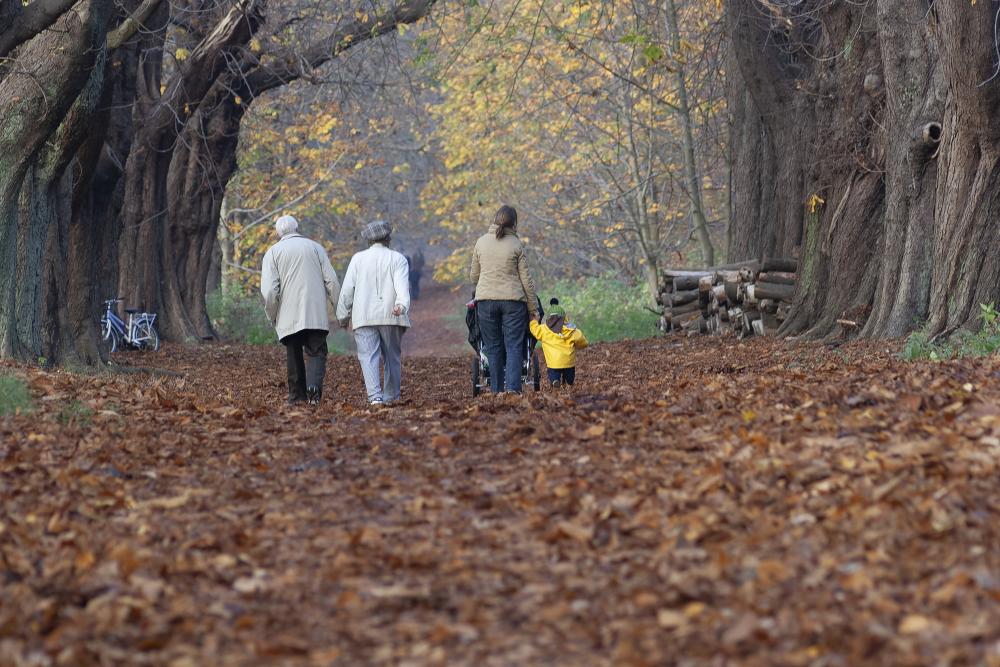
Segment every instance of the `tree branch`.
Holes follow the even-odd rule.
[[[170,80],[155,106],[148,115],[141,131],[150,137],[159,134],[172,127],[182,127],[226,67],[227,63],[224,52],[248,41],[263,20],[262,11],[263,0],[238,0],[234,6],[221,18],[208,35],[197,44],[180,69]]]
[[[267,91],[303,77],[306,73],[304,65],[311,69],[319,67],[352,46],[395,30],[399,25],[413,23],[425,17],[437,0],[403,0],[390,11],[373,19],[369,16],[354,20],[337,30],[311,44],[302,53],[287,53],[274,62],[263,65],[248,73],[245,82],[251,99]]]
[[[345,154],[340,154],[329,166],[326,171],[313,185],[300,195],[276,208],[267,212],[248,224],[241,230],[232,236],[232,240],[238,240],[251,229],[270,220],[279,213],[295,205],[309,196],[321,186],[325,184],[326,179],[341,160]]]
[[[132,37],[145,22],[160,4],[161,0],[144,0],[143,4],[136,10],[135,14],[130,15],[107,36],[107,45],[109,49],[113,50],[118,48]]]
[[[22,9],[13,19],[7,28],[0,32],[0,57],[5,57],[15,48],[49,27],[77,1],[75,0],[36,0]]]

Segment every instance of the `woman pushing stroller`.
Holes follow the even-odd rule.
[[[529,321],[538,318],[538,302],[533,281],[528,269],[524,245],[516,235],[517,213],[513,207],[504,205],[498,210],[488,232],[478,239],[475,245],[470,270],[470,280],[475,286],[476,313],[481,337],[489,363],[490,384],[494,395],[503,392],[521,393],[522,388],[521,372],[525,351],[525,335]]]

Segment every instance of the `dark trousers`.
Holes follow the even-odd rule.
[[[305,401],[307,397],[306,391],[307,386],[322,389],[326,366],[326,357],[328,353],[327,340],[328,331],[306,329],[282,338],[281,342],[286,346],[289,402]]]
[[[411,269],[409,273],[409,278],[410,295],[412,299],[419,299],[421,272],[418,270]]]
[[[521,371],[525,353],[528,312],[526,304],[522,301],[506,300],[484,300],[477,302],[477,316],[481,337],[489,364],[491,390],[496,394],[506,390],[520,394],[522,388]]]
[[[550,384],[559,381],[565,385],[571,385],[574,383],[575,375],[575,368],[571,368],[557,369],[547,368],[547,374]]]

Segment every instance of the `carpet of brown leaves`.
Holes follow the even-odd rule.
[[[325,403],[317,409],[285,407],[282,349],[215,345],[124,355],[120,361],[160,371],[86,375],[4,366],[28,380],[37,407],[31,414],[0,418],[0,665],[496,665],[1000,665],[1000,360],[904,364],[878,343],[832,348],[805,343],[663,339],[599,346],[583,352],[577,387],[514,398],[468,398],[468,358],[407,360],[404,379],[405,404],[375,413],[365,408],[356,360],[331,357]]]

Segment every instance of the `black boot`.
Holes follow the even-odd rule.
[[[307,400],[310,405],[319,405],[321,399],[322,391],[321,387],[311,386],[307,386]]]

